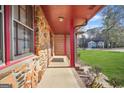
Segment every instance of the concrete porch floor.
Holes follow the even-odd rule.
[[[40,83],[38,84],[38,88],[76,88],[85,87],[83,83],[80,82],[79,78],[78,78],[74,69],[75,68],[69,68],[69,61],[67,57],[65,56],[54,56],[57,57],[64,58],[64,62],[50,62],[49,66],[45,72],[45,74],[44,74],[42,79]]]

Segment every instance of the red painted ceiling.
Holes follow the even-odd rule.
[[[92,18],[102,7],[103,9],[103,6],[101,5],[44,5],[42,6],[41,6],[45,14],[47,20],[50,26],[51,27],[53,32],[57,34],[69,33],[70,19],[73,18],[75,26],[84,22],[86,18],[87,21],[88,20]],[[64,19],[61,23],[58,19],[58,17],[64,17]]]

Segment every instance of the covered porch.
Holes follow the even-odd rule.
[[[76,56],[77,40],[78,29],[83,26],[86,26],[89,20],[99,11],[104,7],[100,5],[83,5],[85,6],[79,5],[54,5],[48,6],[50,5],[43,5],[45,6],[41,6],[45,16],[51,29],[51,34],[50,39],[51,37],[50,45],[51,43],[51,55],[54,56],[67,56],[67,57],[69,60],[69,65],[67,66],[74,67],[75,67]]]
[[[11,87],[27,88],[46,87],[85,87],[85,86],[82,82],[81,84],[79,77],[78,78],[75,71],[76,53],[76,48],[77,38],[76,40],[77,31],[81,26],[85,26],[90,19],[99,11],[104,7],[100,5],[75,5],[77,6],[69,5],[43,5],[31,6],[33,10],[28,9],[30,8],[26,6],[11,6],[7,5],[9,6],[4,6],[5,32],[5,52],[3,57],[6,60],[1,62],[6,64],[4,64],[0,65],[0,83],[2,88],[2,86]],[[19,52],[23,52],[19,46],[23,45],[17,40],[15,41],[18,43],[12,42],[17,38],[18,38],[17,32],[21,32],[23,30],[18,26],[23,26],[24,30],[28,28],[28,31],[33,31],[33,32],[29,34],[32,35],[29,40],[28,36],[27,42],[30,41],[29,44],[30,42],[28,49],[22,53],[19,54]],[[29,20],[28,21],[25,25],[21,20],[21,16],[24,23],[26,21],[23,19],[24,15],[24,12],[20,13],[19,12],[24,10],[28,11],[26,10],[27,8],[30,13],[32,11],[32,15],[29,15],[25,17]],[[31,53],[31,54],[26,55],[27,51]],[[17,18],[19,14],[19,20],[15,19]],[[22,40],[21,36],[18,40]],[[14,49],[16,45],[16,52]],[[11,26],[15,26],[12,29]],[[20,57],[15,57],[15,56],[19,56]],[[29,27],[32,26],[32,28]],[[25,37],[24,40],[26,40]],[[18,15],[16,14],[19,13]],[[25,31],[24,34],[26,33]]]

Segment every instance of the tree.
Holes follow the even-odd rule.
[[[123,37],[122,36],[120,40],[120,37],[121,35],[119,34],[122,34],[122,30],[124,30],[124,22],[123,24],[124,20],[124,6],[108,6],[102,11],[103,19],[103,28],[104,28],[103,32],[105,44],[106,49],[107,48],[117,46],[121,40],[122,38],[124,39],[124,37]]]

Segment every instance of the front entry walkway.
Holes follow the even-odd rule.
[[[48,70],[46,70],[41,82],[39,83],[38,87],[41,88],[79,88],[83,86],[84,88],[84,84],[81,84],[81,81],[79,84],[79,78],[77,78],[76,73],[74,69],[75,68],[72,68],[66,67],[68,63],[66,57],[64,57],[64,63],[60,62],[52,63],[51,61],[50,65],[51,66],[46,69]],[[52,67],[55,65],[57,67]],[[64,64],[65,62],[65,66],[64,68]],[[66,62],[65,60],[66,58]],[[59,67],[58,65],[59,63]]]

